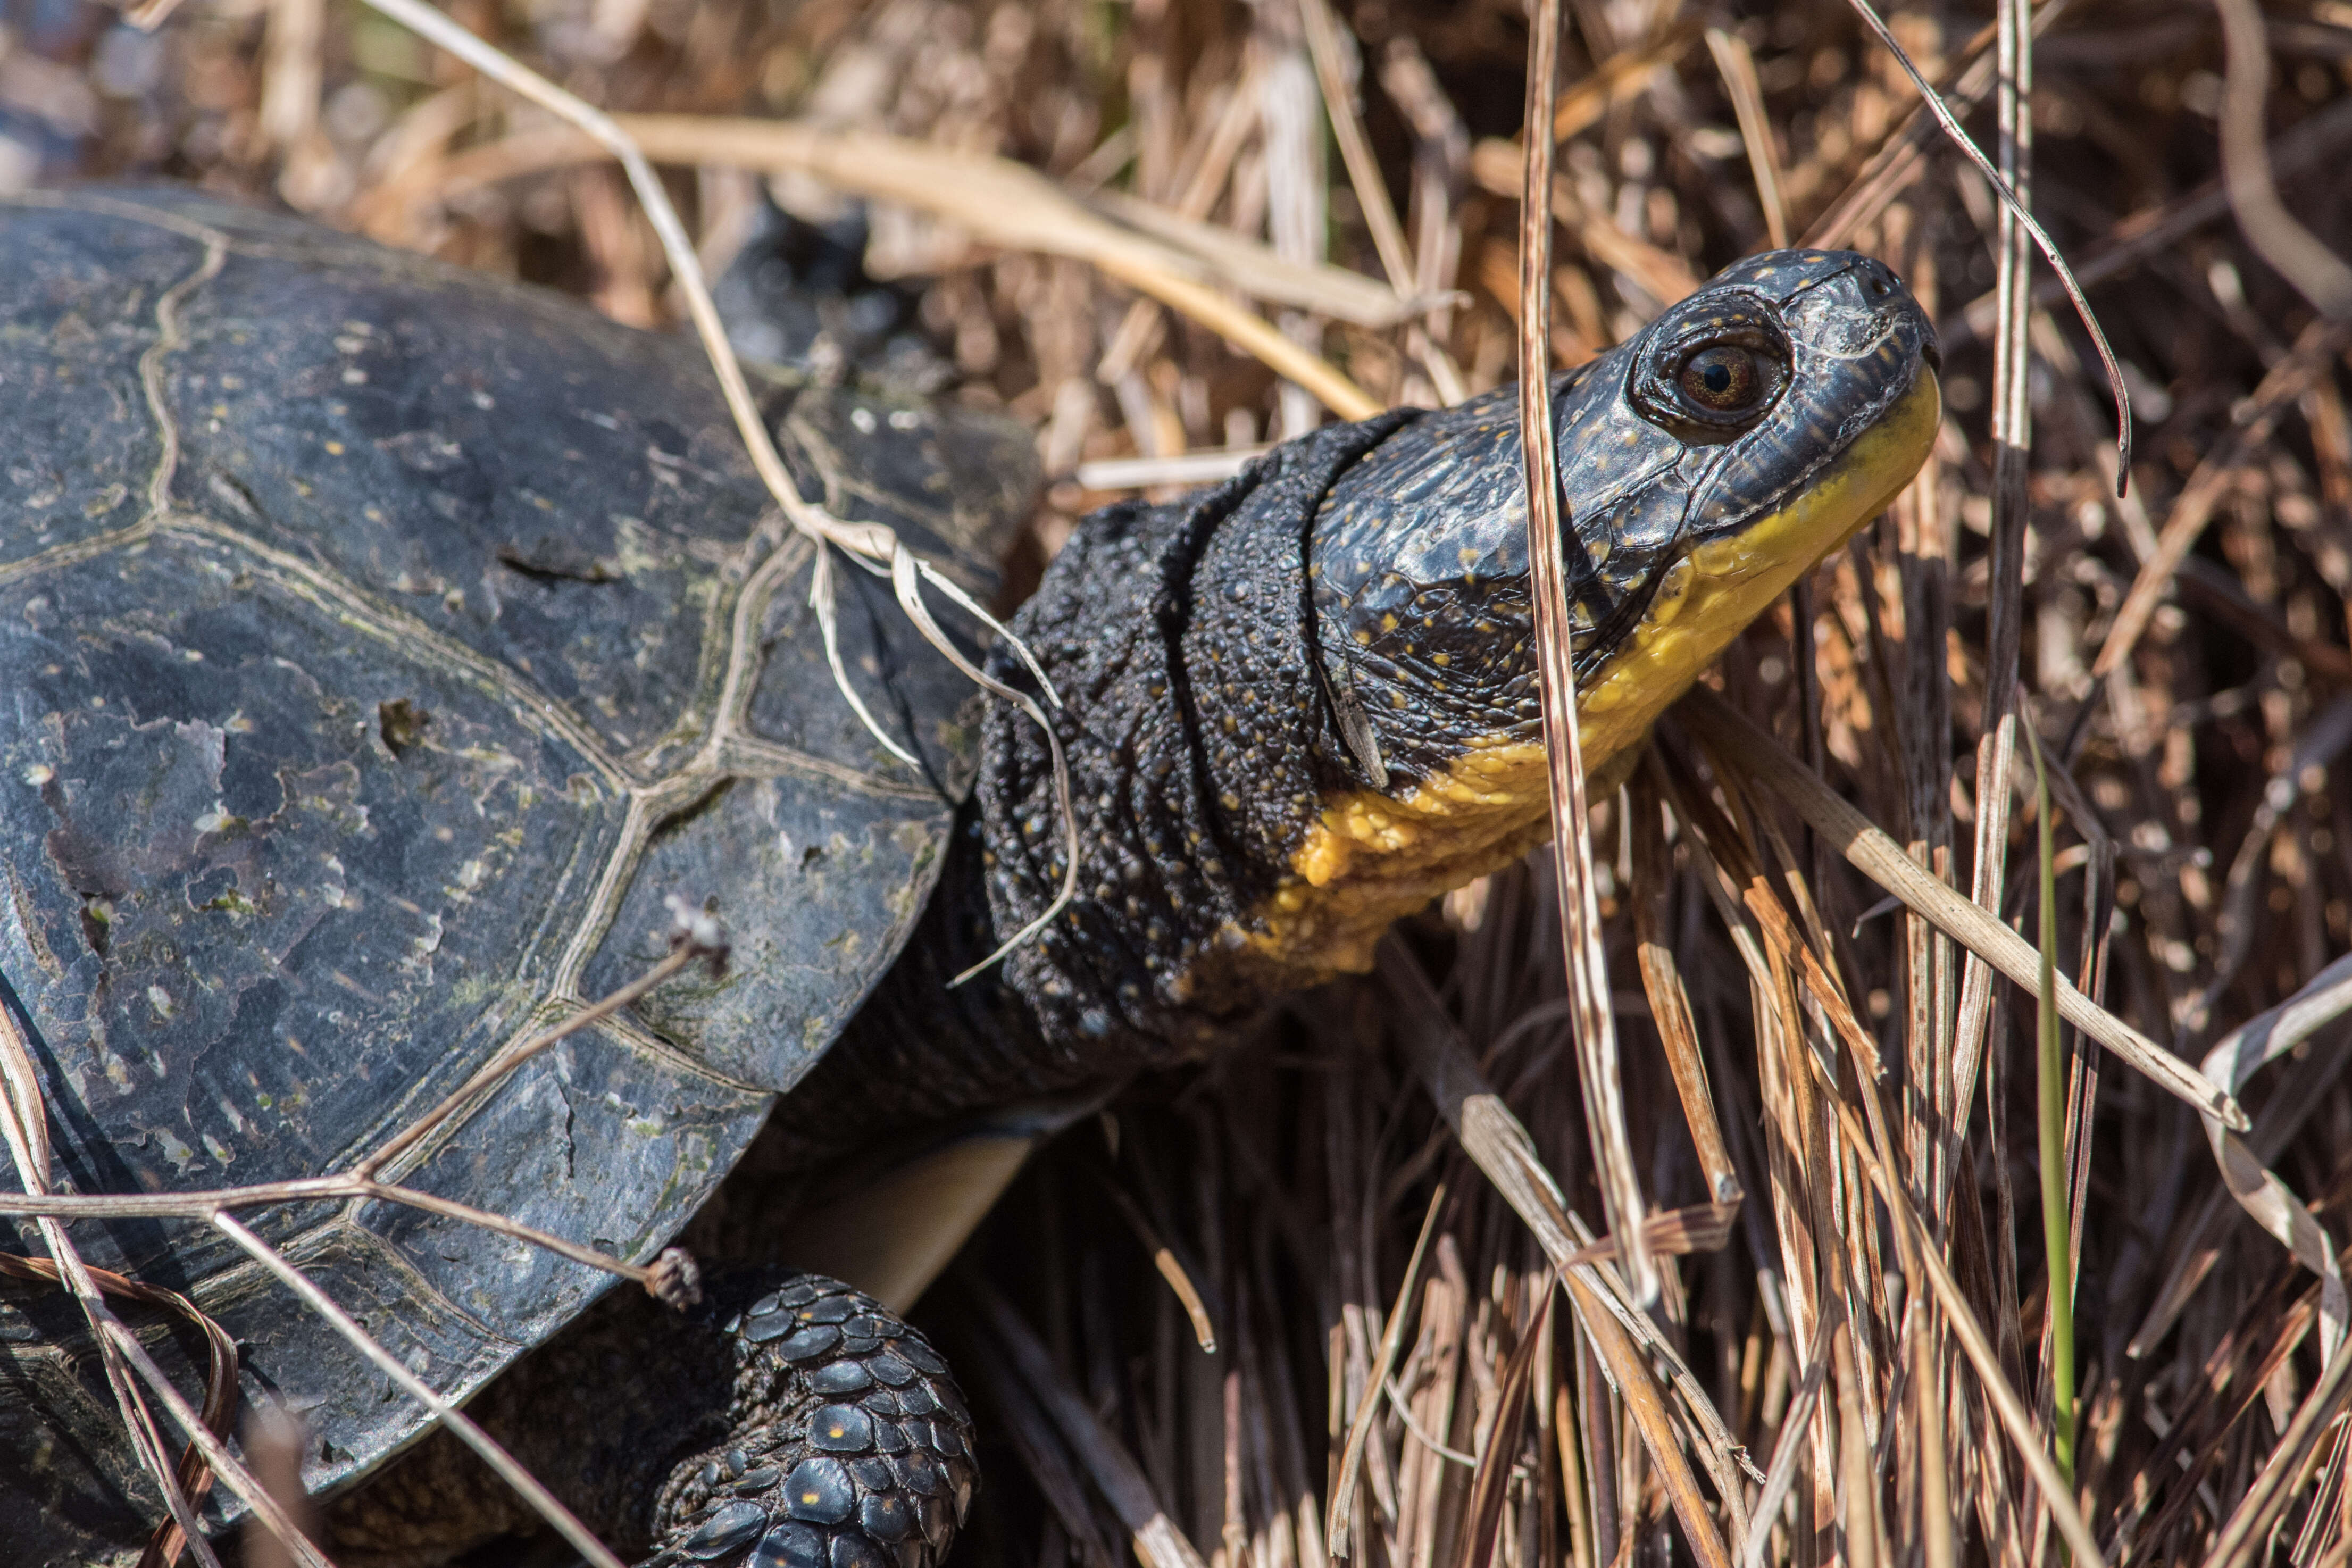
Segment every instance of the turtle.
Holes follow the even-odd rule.
[[[1115,503],[1081,523],[1011,625],[1030,659],[973,622],[948,627],[1052,727],[977,692],[866,573],[833,562],[840,679],[810,593],[822,557],[765,500],[693,344],[616,325],[557,297],[184,191],[91,189],[0,198],[0,1003],[30,1046],[61,1187],[93,1194],[215,1189],[350,1168],[507,1047],[640,975],[664,953],[675,903],[724,916],[731,947],[723,974],[690,972],[532,1058],[383,1166],[384,1176],[641,1264],[686,1234],[707,1263],[702,1303],[679,1313],[583,1263],[431,1211],[356,1199],[249,1208],[247,1220],[420,1376],[471,1406],[593,1524],[655,1565],[935,1568],[977,1484],[969,1413],[943,1361],[900,1316],[1029,1148],[1139,1071],[1203,1056],[1277,995],[1365,967],[1389,923],[1542,842],[1550,825],[1515,389],[1314,430],[1183,498]],[[1579,725],[1593,787],[1623,775],[1654,719],[1793,581],[1910,482],[1940,420],[1933,327],[1891,269],[1858,253],[1796,249],[1748,258],[1553,384]],[[119,1216],[71,1227],[89,1261],[185,1292],[239,1342],[244,1391],[305,1417],[304,1484],[334,1492],[339,1561],[443,1561],[508,1524],[455,1478],[425,1413],[218,1233],[178,1218]],[[756,369],[754,387],[802,493],[845,519],[886,523],[979,602],[1037,483],[1030,436],[1008,418],[856,381]],[[21,1562],[124,1558],[161,1518],[63,1294],[0,1287],[0,1531]]]

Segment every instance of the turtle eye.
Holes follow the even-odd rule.
[[[1678,377],[1679,392],[1694,405],[1711,413],[1736,413],[1755,404],[1766,384],[1753,353],[1737,345],[1717,345],[1692,354],[1684,363]]]
[[[1736,289],[1698,294],[1652,325],[1627,375],[1626,392],[1638,415],[1688,442],[1710,443],[1734,440],[1754,427],[1774,404],[1794,374],[1794,357],[1785,327],[1769,303],[1748,298]]]

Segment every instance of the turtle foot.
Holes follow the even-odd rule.
[[[977,1483],[970,1415],[946,1364],[923,1337],[875,1300],[829,1278],[798,1273],[725,1322],[737,1364],[724,1440],[676,1466],[661,1490],[654,1521],[657,1548],[642,1568],[936,1568],[944,1560]]]

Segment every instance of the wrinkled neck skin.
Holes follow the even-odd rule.
[[[1076,899],[1046,929],[1003,961],[1003,982],[1024,999],[1054,1052],[1136,1058],[1187,1054],[1275,992],[1327,978],[1333,967],[1300,940],[1297,857],[1327,798],[1370,785],[1343,738],[1318,660],[1308,571],[1311,536],[1322,505],[1349,471],[1417,416],[1398,415],[1326,430],[1281,448],[1231,484],[1169,507],[1114,507],[1083,528],[1015,625],[1058,691],[1080,858]],[[999,706],[987,724],[978,798],[986,889],[996,931],[1014,931],[1046,908],[1060,887],[1067,837],[1055,802],[1051,756],[1038,728]]]
[[[1325,430],[1284,447],[1228,485],[1165,506],[1114,505],[1082,526],[1013,623],[1063,700],[1053,715],[1067,760],[1080,853],[1076,896],[1046,929],[961,987],[948,983],[1045,910],[1062,885],[1066,838],[1045,734],[1004,703],[991,706],[975,795],[963,811],[939,888],[901,958],[836,1046],[776,1113],[797,1141],[838,1142],[836,1129],[944,1121],[976,1108],[1100,1089],[1141,1068],[1193,1055],[1276,993],[1328,977],[1335,965],[1286,937],[1281,903],[1306,886],[1295,864],[1327,799],[1371,786],[1342,738],[1318,661],[1307,561],[1318,510],[1344,475],[1417,415],[1401,414]],[[1034,684],[1010,657],[996,656],[992,672],[1011,683]]]

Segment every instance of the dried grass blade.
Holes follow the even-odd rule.
[[[1328,0],[1298,0],[1298,12],[1331,128],[1384,271],[1400,297],[1412,294],[1415,271],[1399,218],[1362,123],[1349,46]]]
[[[502,1051],[443,1100],[358,1163],[352,1174],[362,1180],[372,1180],[375,1173],[413,1147],[466,1104],[554,1045],[584,1027],[614,1016],[694,963],[709,956],[688,944],[676,948],[640,977],[556,1025]]]
[[[836,687],[864,727],[889,754],[910,768],[920,768],[920,759],[888,733],[871,712],[849,678],[840,648],[838,624],[838,604],[833,552],[830,547],[820,542],[812,570],[809,602],[817,622],[826,660]]]
[[[138,1282],[105,1270],[92,1268],[89,1275],[101,1291],[166,1307],[195,1326],[206,1341],[207,1359],[205,1397],[198,1416],[215,1435],[226,1438],[238,1401],[236,1346],[225,1329],[180,1293]],[[183,1492],[193,1508],[200,1505],[212,1485],[212,1472],[200,1449],[192,1442],[181,1452],[175,1474]],[[170,1568],[177,1563],[186,1534],[177,1520],[158,1530],[142,1556],[140,1568]]]
[[[331,1175],[231,1188],[142,1194],[0,1194],[0,1214],[72,1219],[173,1216],[206,1220],[217,1209],[341,1199],[364,1199],[410,1206],[493,1230],[654,1289],[653,1268],[633,1264],[503,1215],[436,1194],[352,1175]]]
[[[1859,1367],[1864,1364],[1868,1346],[1858,1345],[1860,1323],[1851,1312],[1841,1312],[1832,1323],[1832,1360],[1837,1372],[1837,1414],[1839,1464],[1837,1510],[1846,1561],[1854,1568],[1892,1568],[1883,1538],[1871,1445],[1862,1410],[1864,1390]]]
[[[92,1331],[104,1373],[135,1456],[159,1489],[171,1519],[151,1540],[149,1557],[168,1545],[173,1561],[183,1541],[205,1568],[220,1568],[218,1560],[197,1525],[192,1496],[202,1497],[203,1466],[184,1456],[176,1465],[168,1458],[161,1436],[131,1378],[116,1333],[128,1334],[103,1302],[101,1288],[57,1219],[42,1215],[35,1225],[51,1256],[57,1278],[75,1299]],[[46,1194],[50,1184],[50,1148],[39,1079],[9,999],[0,1003],[0,1136],[5,1139],[22,1191],[31,1198]],[[212,1410],[215,1390],[208,1385],[206,1408]]]
[[[1061,1432],[1064,1440],[1132,1535],[1133,1547],[1144,1568],[1205,1568],[1202,1558],[1188,1538],[1179,1530],[1123,1443],[1066,1380],[1041,1342],[995,1289],[968,1271],[957,1280],[977,1321],[1005,1356],[1011,1369]]]
[[[996,626],[971,599],[936,571],[926,571],[910,551],[893,540],[889,572],[897,602],[911,622],[968,679],[986,691],[1013,705],[1034,722],[1046,738],[1051,762],[1056,806],[1064,826],[1065,873],[1059,889],[1045,909],[991,953],[950,980],[950,988],[962,984],[1031,939],[1066,909],[1076,891],[1080,853],[1076,819],[1072,807],[1068,766],[1059,733],[1035,699],[996,679],[969,659],[940,626],[920,596],[923,581],[943,587],[963,606]],[[1029,651],[1014,641],[1020,657],[1057,707],[1059,699]]]
[[[1192,249],[1179,249],[1165,237],[1199,227],[1163,209],[1152,215],[1158,238],[1118,226],[1072,200],[1031,169],[999,159],[971,157],[874,133],[827,130],[798,123],[685,116],[631,115],[610,120],[614,135],[635,138],[646,156],[660,161],[805,173],[847,191],[929,211],[993,245],[1072,257],[1187,315],[1309,390],[1344,418],[1367,418],[1382,406],[1330,363],[1284,337],[1269,322],[1225,299],[1208,279],[1233,283],[1263,299],[1313,309],[1363,324],[1389,325],[1412,315],[1416,303],[1360,275],[1280,261],[1256,247],[1236,252],[1234,241],[1206,239]],[[514,166],[559,166],[592,156],[588,143],[567,137],[535,140],[509,161]],[[626,157],[602,136],[588,132],[601,156]],[[1105,208],[1129,214],[1129,205],[1104,197]],[[1370,309],[1360,295],[1374,289],[1381,302]],[[410,5],[415,0],[383,0],[383,5]]]
[[[614,119],[656,161],[801,171],[866,196],[929,211],[990,244],[1235,288],[1267,302],[1312,310],[1374,329],[1398,325],[1418,312],[1419,304],[1376,279],[1329,265],[1284,260],[1266,247],[1139,199],[1103,193],[1100,213],[1073,199],[1034,169],[1005,159],[968,153],[873,132],[823,127],[803,122],[676,115],[624,115]],[[1130,226],[1105,218],[1108,211]]]
[[[2220,126],[2221,158],[2229,201],[2249,244],[2327,319],[2352,319],[2352,269],[2290,214],[2276,192],[2265,142],[2265,101],[2271,68],[2269,40],[2262,11],[2253,0],[2212,0],[2221,18],[2225,51],[2225,79]]]
[[[87,1275],[102,1295],[137,1300],[172,1311],[186,1320],[205,1336],[207,1348],[206,1393],[200,1417],[215,1435],[226,1437],[237,1400],[236,1344],[217,1322],[182,1294],[85,1264]],[[0,1253],[0,1275],[71,1289],[62,1266],[54,1260]],[[213,1480],[201,1449],[192,1444],[183,1449],[174,1472],[192,1508],[200,1505]],[[176,1563],[184,1541],[177,1520],[160,1525],[140,1559],[141,1568],[156,1568]]]
[[[2039,994],[2039,960],[2032,948],[1996,919],[1918,868],[1897,844],[1743,715],[1702,687],[1684,698],[1675,711],[1694,730],[1712,737],[1714,750],[1738,762],[1747,776],[1768,785],[1864,874],[2032,994]],[[2173,1095],[2239,1132],[2251,1124],[2234,1098],[2060,978],[2057,984],[2059,1014]]]
[[[559,1500],[467,1415],[457,1410],[370,1335],[299,1268],[228,1214],[216,1212],[211,1218],[214,1226],[273,1275],[390,1379],[423,1405],[505,1480],[594,1568],[625,1568],[618,1558],[589,1531]]]
[[[1976,752],[1974,863],[1969,892],[1975,904],[1998,915],[2006,878],[2018,728],[2018,676],[2024,616],[2024,558],[2030,512],[2028,458],[2032,437],[2032,406],[2029,395],[2030,253],[2011,206],[2003,205],[1996,221],[1998,327],[1993,357],[1993,462],[1983,710]],[[1996,113],[2001,175],[2021,202],[2032,197],[2032,39],[2016,0],[1999,0],[1995,26]],[[1971,952],[1963,959],[1951,1053],[1949,1112],[1954,1138],[1963,1134],[1991,1026],[1992,973],[1983,959]]]
[[[1700,1568],[1730,1568],[1731,1560],[1721,1531],[1683,1454],[1670,1415],[1639,1349],[1597,1289],[1576,1273],[1560,1276],[1587,1335],[1610,1373],[1628,1413],[1632,1416]],[[1736,1489],[1722,1497],[1737,1529],[1739,1522],[1739,1498]]]
[[[1525,1430],[1537,1351],[1549,1346],[1549,1329],[1554,1297],[1548,1279],[1535,1320],[1524,1328],[1495,1385],[1493,1422],[1486,1444],[1477,1459],[1471,1483],[1459,1568],[1486,1568],[1493,1559],[1509,1481]]]
[[[1764,1482],[1752,1512],[1740,1559],[1741,1568],[1762,1568],[1774,1523],[1780,1514],[1807,1447],[1813,1411],[1829,1366],[1829,1320],[1817,1324],[1800,1386],[1782,1415],[1779,1437]]]
[[[2255,1221],[2319,1277],[2323,1359],[2332,1363],[2341,1354],[2352,1313],[2336,1244],[2305,1205],[2246,1142],[2207,1118],[2206,1133],[2229,1193]],[[2329,965],[2291,998],[2223,1037],[2203,1059],[2206,1073],[2234,1092],[2263,1066],[2289,1051],[2352,1007],[2352,954]]]
[[[1632,817],[1633,890],[1638,964],[1643,986],[1708,1188],[1716,1203],[1736,1206],[1745,1195],[1717,1119],[1688,995],[1665,928],[1671,890],[1671,862],[1664,834],[1660,798],[1653,773],[1638,772],[1627,789]]]
[[[1592,1341],[1626,1400],[1637,1399],[1623,1380],[1634,1379],[1654,1397],[1644,1352],[1665,1367],[1700,1441],[1698,1446],[1717,1492],[1732,1511],[1735,1532],[1743,1530],[1739,1470],[1752,1466],[1681,1357],[1658,1331],[1651,1317],[1630,1304],[1631,1292],[1612,1272],[1579,1259],[1580,1249],[1593,1239],[1578,1226],[1524,1125],[1486,1083],[1418,964],[1391,934],[1376,949],[1381,973],[1403,1012],[1398,1032],[1430,1096],[1468,1154],[1529,1229],[1565,1281],[1589,1325],[1596,1306],[1611,1317],[1620,1338]],[[1715,1529],[1695,1484],[1683,1491],[1690,1472],[1673,1426],[1661,1408],[1658,1425],[1641,1428],[1690,1536]],[[1717,1538],[1709,1563],[1727,1563],[1728,1554]],[[1622,1350],[1630,1361],[1615,1360],[1612,1347]]]
[[[2105,1561],[2039,1435],[2032,1417],[2002,1371],[1998,1355],[1946,1263],[1928,1242],[1922,1221],[1895,1173],[1886,1168],[1852,1107],[1833,1094],[1826,1095],[1845,1131],[1849,1142],[1897,1227],[1907,1233],[1906,1253],[1916,1258],[1989,1397],[2079,1565],[2102,1563]]]
[[[2315,1444],[2341,1412],[2352,1391],[2352,1356],[2338,1354],[2332,1359],[2266,1459],[2261,1474],[2238,1504],[2205,1561],[2214,1568],[2242,1568],[2268,1558],[2270,1538],[2292,1497]]]
[[[1100,1191],[1108,1197],[1152,1259],[1155,1268],[1183,1309],[1200,1351],[1212,1355],[1218,1350],[1218,1336],[1207,1303],[1181,1260],[1142,1209],[1109,1173],[1102,1172]]]
[[[2105,679],[2126,658],[2151,618],[2165,591],[2227,492],[2237,470],[2260,458],[2279,416],[2325,375],[2335,354],[2352,339],[2352,323],[2321,318],[2305,328],[2285,357],[2269,370],[2234,419],[2236,426],[2230,439],[2201,460],[2178,496],[2159,534],[2157,552],[2142,563],[2091,667],[2094,679]]]
[[[1675,791],[1676,814],[1693,829],[1722,873],[1738,889],[1740,899],[1769,952],[1799,973],[1838,1037],[1853,1053],[1859,1067],[1874,1083],[1886,1076],[1874,1040],[1855,1017],[1844,992],[1788,911],[1742,835],[1706,795]],[[1758,970],[1759,982],[1773,984],[1763,971]],[[1652,776],[1664,777],[1662,768]]]
[[[1685,1256],[1717,1251],[1727,1243],[1739,1205],[1710,1204],[1654,1212],[1644,1222],[1643,1230],[1654,1254]],[[1570,1267],[1615,1260],[1619,1252],[1613,1237],[1604,1235],[1591,1244],[1580,1246],[1566,1257]]]
[[[2128,485],[2132,444],[2129,393],[2116,358],[2081,288],[2055,244],[1986,154],[1967,135],[1945,98],[1935,89],[1868,0],[1848,0],[1853,10],[1910,79],[1949,139],[1990,183],[2005,206],[2028,233],[2059,278],[2102,362],[2117,411],[2117,494],[2122,496]]]
[[[1376,331],[1404,324],[1450,301],[1444,290],[1404,296],[1373,279],[1326,261],[1287,259],[1259,240],[1207,220],[1182,205],[1173,207],[1108,188],[1088,197],[1086,210],[1118,234],[1127,230],[1162,243],[1174,254],[1160,269],[1206,284],[1222,285],[1267,303],[1292,306]],[[1254,108],[1244,121],[1254,130],[1259,119]],[[1264,79],[1243,84],[1257,93]]]
[[[1428,1249],[1448,1194],[1442,1183],[1433,1194],[1393,1305],[1384,1325],[1379,1352],[1357,1409],[1350,1419],[1328,1507],[1327,1531],[1330,1555],[1342,1560],[1349,1556],[1352,1526],[1363,1457],[1380,1410],[1381,1390],[1389,1387]],[[1336,1384],[1343,1379],[1342,1369],[1335,1364],[1330,1373]]]
[[[1781,193],[1771,129],[1751,52],[1744,40],[1718,26],[1708,26],[1705,36],[1732,103],[1754,180],[1769,244],[1775,248],[1785,248],[1790,243],[1789,223]]]
[[[1600,1177],[1608,1230],[1619,1238],[1628,1283],[1641,1304],[1656,1299],[1659,1282],[1640,1226],[1645,1208],[1625,1126],[1621,1068],[1601,932],[1569,620],[1565,552],[1569,531],[1554,441],[1549,368],[1551,220],[1547,197],[1552,184],[1554,143],[1548,117],[1556,94],[1561,16],[1559,0],[1538,0],[1532,14],[1533,39],[1525,123],[1528,131],[1521,206],[1518,350],[1520,442],[1527,478],[1526,523],[1543,710],[1554,855],[1561,912],[1561,932],[1590,1138]]]
[[[105,1320],[108,1337],[194,1446],[200,1449],[212,1471],[238,1497],[302,1568],[333,1568],[265,1488],[203,1423],[200,1414],[190,1407],[131,1333],[110,1314]],[[190,1538],[190,1547],[205,1561],[216,1563],[208,1543],[198,1534]]]
[[[2126,1356],[2143,1360],[2172,1326],[2222,1255],[2236,1205],[2227,1182],[2209,1194],[2192,1220],[2174,1227],[2172,1270],[2125,1349]],[[2243,1141],[2256,1165],[2268,1165],[2296,1134],[2310,1116],[2331,1102],[2330,1090],[2352,1061],[2352,1051],[2315,1051],[2287,1070],[2266,1100]]]

